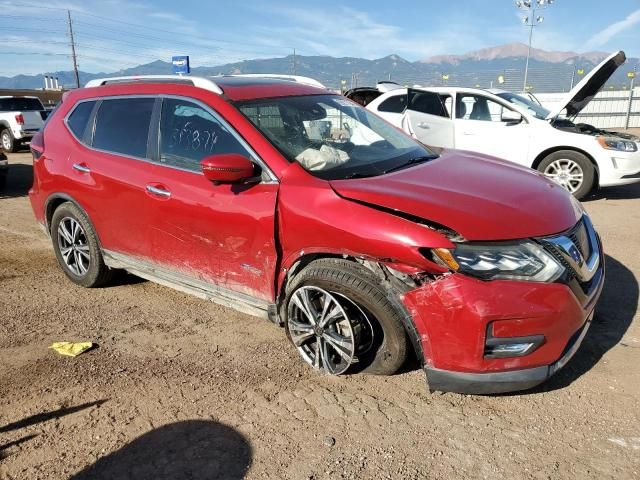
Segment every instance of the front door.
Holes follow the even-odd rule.
[[[264,174],[262,183],[246,185],[215,185],[207,180],[201,172],[200,161],[207,156],[222,153],[239,153],[257,161],[250,149],[217,114],[207,107],[187,99],[163,98],[161,110],[157,162],[148,190],[149,198],[155,205],[150,223],[149,233],[154,260],[168,268],[217,286],[266,300],[273,300],[276,259],[275,234],[275,213],[278,185]]]
[[[502,111],[512,109],[483,95],[467,93],[458,93],[456,98],[455,145],[456,149],[473,151],[505,159],[520,164],[528,166],[527,162],[530,139],[530,127],[524,118],[519,122],[502,121]]]

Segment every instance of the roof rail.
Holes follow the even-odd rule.
[[[255,78],[266,78],[286,80],[308,85],[320,88],[327,88],[322,83],[316,80],[309,77],[295,75],[281,74],[232,74],[230,75],[223,75],[226,76],[238,77]]]
[[[162,83],[184,83],[191,84],[196,87],[205,89],[221,95],[223,94],[223,90],[213,81],[209,79],[200,77],[169,75],[141,75],[137,76],[127,76],[103,78],[91,80],[85,84],[85,88],[89,88],[111,84],[141,82],[153,83],[157,82]]]

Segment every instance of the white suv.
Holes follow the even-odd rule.
[[[576,124],[571,121],[587,104],[621,64],[625,61],[624,52],[617,52],[610,56],[591,72],[568,94],[556,111],[549,111],[527,97],[504,91],[449,87],[422,87],[389,89],[389,84],[384,86],[373,101],[369,95],[366,107],[429,146],[474,151],[501,158],[538,170],[564,187],[580,200],[596,186],[612,186],[640,182],[640,165],[639,138],[629,134],[605,131],[586,124]],[[346,95],[357,101],[366,98],[362,88]],[[566,116],[559,115],[566,110]]]
[[[3,150],[7,152],[16,152],[22,142],[30,141],[33,135],[43,126],[47,113],[42,103],[37,97],[19,96],[0,96],[0,142]]]

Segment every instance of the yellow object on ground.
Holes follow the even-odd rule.
[[[54,342],[49,348],[53,349],[58,353],[62,355],[68,356],[75,357],[79,355],[93,347],[93,342],[82,342],[78,343],[66,342]]]

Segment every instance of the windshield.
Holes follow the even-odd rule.
[[[39,99],[35,98],[15,97],[10,97],[8,98],[0,98],[0,111],[35,111],[44,110],[43,106]]]
[[[513,93],[507,92],[503,92],[496,95],[511,103],[525,110],[530,114],[539,119],[545,120],[551,112],[545,108],[531,100],[527,98]]]
[[[239,109],[283,154],[291,162],[297,162],[313,175],[326,180],[376,176],[436,157],[433,153],[372,113],[343,97],[335,95],[315,95],[255,100],[236,104]]]

